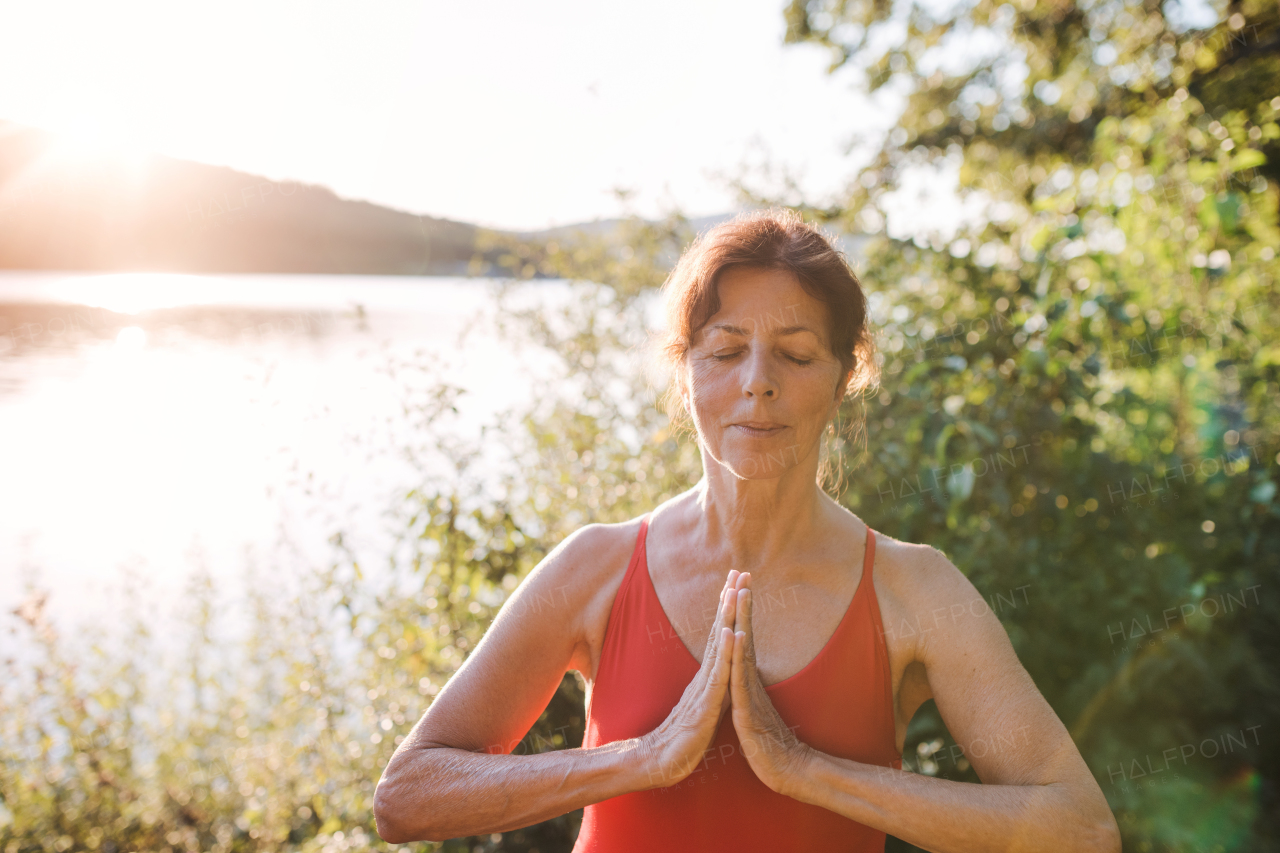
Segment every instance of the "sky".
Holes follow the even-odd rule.
[[[629,210],[650,216],[676,207],[693,216],[729,211],[737,200],[726,180],[745,164],[789,171],[814,195],[836,192],[855,173],[858,159],[844,152],[851,134],[891,123],[890,110],[859,93],[845,74],[827,75],[828,52],[814,45],[784,45],[783,0],[648,0],[642,3],[562,1],[472,3],[384,0],[364,4],[321,2],[87,2],[0,0],[0,119],[63,132],[84,149],[149,150],[284,180],[324,184],[343,196],[494,227],[525,231],[625,213],[613,189],[633,191]]]

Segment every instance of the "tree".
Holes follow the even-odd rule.
[[[1280,16],[1274,3],[1230,4],[1207,30],[1181,27],[1174,4],[1109,2],[933,5],[796,1],[787,8],[788,40],[823,44],[833,51],[832,69],[851,66],[870,89],[898,93],[905,106],[896,127],[872,144],[871,162],[836,203],[803,205],[815,219],[854,233],[873,233],[863,265],[885,341],[884,384],[869,424],[869,453],[850,461],[848,504],[879,530],[943,548],[997,606],[1025,665],[1068,726],[1115,808],[1127,842],[1148,849],[1278,849],[1265,815],[1276,813],[1277,747],[1260,734],[1276,724],[1280,685],[1272,666],[1280,608],[1259,593],[1280,576],[1280,519],[1275,470],[1280,441],[1276,278]],[[955,234],[911,232],[894,211],[910,174],[923,170],[956,175],[958,196],[978,211]],[[909,738],[925,771],[975,779],[966,765],[938,760],[949,741],[933,707],[917,716]]]

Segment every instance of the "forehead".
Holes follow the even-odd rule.
[[[788,270],[750,267],[732,267],[721,272],[716,281],[720,307],[701,329],[699,334],[752,334],[756,332],[793,333],[799,327],[810,330],[820,339],[825,340],[827,311],[824,304],[806,292],[797,277]]]

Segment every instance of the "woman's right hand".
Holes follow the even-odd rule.
[[[722,590],[700,669],[664,722],[641,739],[646,758],[650,788],[668,787],[682,781],[704,760],[706,751],[714,740],[723,715],[730,705],[729,685],[734,638],[735,611],[741,575],[736,571],[730,571]]]

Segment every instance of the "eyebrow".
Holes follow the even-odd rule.
[[[749,332],[742,327],[726,323],[719,323],[705,328],[711,331],[721,331],[732,335],[743,336],[748,336]],[[776,334],[780,336],[786,336],[803,332],[808,332],[816,337],[820,337],[816,332],[806,326],[800,325],[792,325],[777,330]]]

